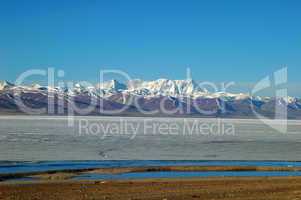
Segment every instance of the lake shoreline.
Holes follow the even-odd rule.
[[[87,174],[104,174],[115,175],[129,173],[146,173],[169,172],[222,172],[233,172],[235,177],[235,173],[244,172],[301,172],[301,167],[288,167],[266,166],[147,166],[143,167],[122,167],[100,168],[89,168],[73,169],[51,170],[44,171],[11,173],[6,173],[0,174],[0,181],[6,181],[22,179],[27,178],[33,179],[38,181],[45,180],[72,180],[72,178]],[[89,178],[86,179],[89,180]]]

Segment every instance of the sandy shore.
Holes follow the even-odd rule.
[[[128,200],[141,199],[156,199],[160,200],[167,199],[173,200],[184,199],[216,199],[231,200],[236,199],[261,200],[278,199],[284,200],[301,199],[301,177],[262,178],[229,178],[210,178],[180,179],[154,179],[130,181],[46,181],[31,183],[0,183],[0,199],[54,199],[94,199],[105,200],[113,199],[120,200],[124,199]]]

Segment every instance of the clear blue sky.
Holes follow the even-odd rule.
[[[129,73],[133,78],[152,79],[162,78],[179,79],[185,79],[185,68],[190,66],[195,80],[222,81],[253,82],[257,80],[279,68],[281,64],[287,64],[289,68],[289,82],[301,82],[301,1],[297,0],[219,0],[180,0],[136,0],[105,0],[50,0],[46,1],[34,0],[1,0],[0,5],[0,79],[14,80],[21,72],[31,68],[40,68],[55,67],[65,70],[67,80],[84,80],[93,81],[98,79],[97,73],[101,69],[121,69]]]

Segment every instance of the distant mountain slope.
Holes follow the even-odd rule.
[[[16,86],[6,81],[0,81],[0,113],[24,113],[25,108],[40,109],[45,109],[37,114],[65,115],[69,114],[80,115],[118,115],[141,116],[181,116],[204,117],[231,117],[252,118],[256,117],[255,114],[271,118],[275,116],[277,109],[282,110],[287,109],[287,118],[296,119],[301,119],[301,100],[293,97],[282,98],[278,98],[251,96],[247,94],[235,94],[223,92],[211,93],[201,88],[192,80],[177,80],[159,79],[154,81],[133,80],[125,84],[119,82],[114,80],[93,86],[86,87],[80,84],[76,84],[73,88],[46,87],[38,85],[26,86]],[[87,112],[81,112],[85,109],[87,109],[93,105]]]

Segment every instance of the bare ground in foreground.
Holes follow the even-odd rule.
[[[262,177],[242,178],[227,177],[223,178],[206,178],[184,179],[152,179],[132,181],[45,181],[29,183],[0,183],[0,199],[49,199],[53,200],[60,199],[93,199],[106,200],[113,199],[120,200],[125,199],[129,200],[140,199],[158,199],[162,200],[193,199],[203,199],[244,200],[266,200],[273,199],[286,200],[301,199],[301,177],[276,177],[272,178]]]

